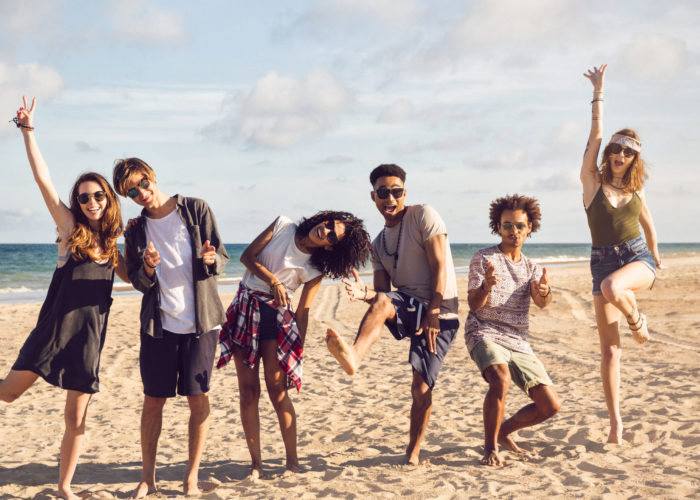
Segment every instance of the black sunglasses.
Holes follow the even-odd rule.
[[[505,222],[501,224],[502,229],[506,231],[510,231],[511,230],[515,227],[518,231],[521,231],[527,228],[528,226],[526,223],[520,222],[514,224],[510,222]]]
[[[92,197],[97,202],[102,202],[106,197],[105,191],[97,191],[93,193],[83,193],[77,196],[77,199],[80,204],[87,204]]]
[[[625,157],[633,157],[636,153],[636,151],[628,147],[623,147],[622,145],[615,143],[609,144],[608,149],[610,154],[619,154],[621,151]]]
[[[389,189],[385,187],[381,187],[377,189],[376,188],[375,192],[380,199],[387,199],[390,194],[396,199],[401,198],[404,193],[404,188],[397,188]]]
[[[139,187],[142,189],[147,189],[150,185],[150,181],[146,178],[144,176],[138,184],[138,187],[136,187],[132,188],[127,191],[128,198],[129,197],[133,199],[137,197],[139,193],[138,188]]]
[[[339,240],[339,239],[335,231],[335,222],[332,220],[324,222],[324,227],[330,231],[327,236],[327,240],[333,245],[337,244]]]

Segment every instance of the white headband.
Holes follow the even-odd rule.
[[[637,152],[641,152],[641,142],[631,137],[621,134],[614,134],[611,138],[609,144],[618,144],[624,147],[628,147],[633,150]]]

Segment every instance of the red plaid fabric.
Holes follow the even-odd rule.
[[[278,339],[277,354],[278,362],[299,392],[302,381],[302,351],[301,336],[297,326],[291,304],[285,309],[278,308],[271,294],[253,290],[241,284],[236,296],[226,312],[227,321],[223,324],[219,335],[220,349],[220,355],[216,368],[224,367],[232,358],[234,345],[245,349],[244,364],[252,368],[256,364],[260,347],[260,334],[259,330],[260,314],[260,301],[272,307],[277,311]]]

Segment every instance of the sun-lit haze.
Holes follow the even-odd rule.
[[[489,242],[488,203],[495,198],[513,192],[538,197],[542,206],[542,227],[534,242],[584,242],[589,240],[578,175],[590,124],[591,83],[581,75],[587,69],[606,62],[604,141],[619,128],[631,127],[639,132],[650,174],[646,192],[661,242],[700,241],[698,191],[700,183],[697,148],[700,143],[700,3],[693,1],[654,2],[650,1],[484,0],[459,2],[440,0],[207,1],[120,0],[115,2],[0,0],[0,117],[11,120],[24,95],[38,97],[35,134],[63,200],[80,171],[95,170],[110,179],[115,158],[138,155],[155,169],[162,191],[204,198],[213,207],[224,242],[249,242],[281,212],[295,219],[322,209],[348,210],[364,218],[373,236],[384,223],[370,199],[369,171],[379,163],[397,163],[407,170],[408,203],[430,203],[444,216],[452,242]],[[1,127],[0,242],[52,242],[55,230],[31,174],[19,131],[8,123]],[[133,201],[122,199],[125,220],[139,213]]]

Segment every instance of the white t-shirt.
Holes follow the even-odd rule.
[[[303,253],[295,244],[295,233],[298,226],[285,216],[279,216],[275,221],[272,238],[259,254],[256,259],[279,279],[285,287],[290,297],[299,286],[321,275],[320,271],[310,264],[310,254]],[[269,284],[246,270],[241,283],[253,290],[270,293]]]
[[[152,241],[160,256],[160,262],[156,267],[155,271],[158,278],[160,294],[160,305],[162,328],[174,333],[186,334],[196,332],[195,301],[192,262],[192,247],[191,240],[186,227],[175,209],[171,213],[160,219],[147,218],[145,233],[148,241]]]

